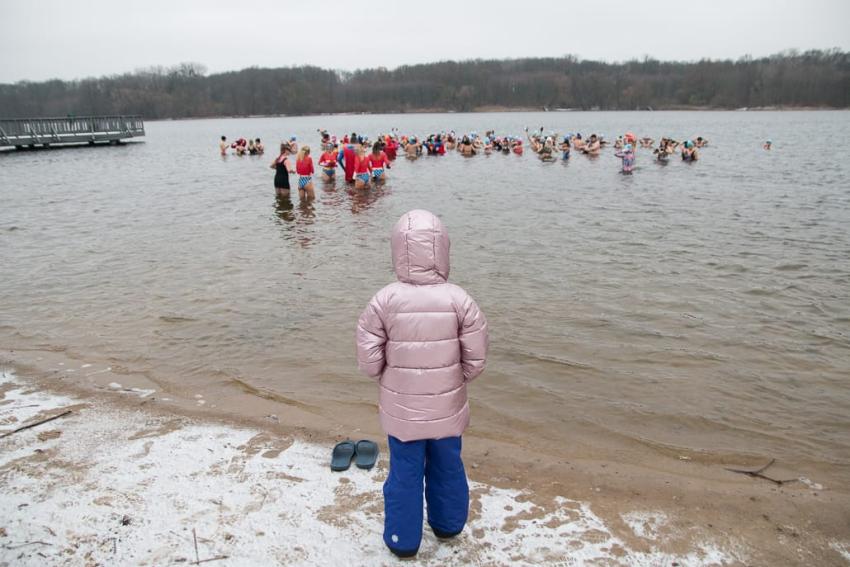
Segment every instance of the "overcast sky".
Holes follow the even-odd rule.
[[[576,55],[583,59],[618,61],[646,55],[669,61],[768,55],[785,49],[838,48],[850,51],[850,0],[664,0],[660,1],[486,0],[388,0],[372,2],[337,1],[213,0],[38,0],[0,0],[4,45],[0,53],[0,83],[53,78],[71,79],[120,73],[154,65],[168,66],[187,61],[203,63],[211,73],[254,66],[275,67],[307,64],[345,70],[454,59]]]

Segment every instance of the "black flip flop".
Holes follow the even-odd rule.
[[[375,465],[379,452],[377,444],[375,442],[367,440],[361,440],[356,442],[356,454],[355,463],[358,468],[369,470]]]
[[[330,466],[332,471],[346,471],[350,466],[351,461],[355,453],[355,444],[349,440],[338,443],[333,449],[331,462]]]

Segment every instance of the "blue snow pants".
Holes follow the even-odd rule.
[[[392,436],[388,436],[390,459],[389,473],[383,487],[385,510],[384,543],[393,550],[404,552],[418,551],[422,536],[423,520],[423,479],[428,522],[434,529],[447,534],[453,534],[461,532],[467,520],[469,505],[469,491],[466,474],[461,458],[461,437],[452,437],[435,440],[422,440],[403,442]]]

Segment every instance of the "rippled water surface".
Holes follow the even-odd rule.
[[[146,141],[119,146],[0,154],[0,339],[7,348],[51,347],[114,360],[159,382],[212,388],[237,381],[330,411],[373,412],[374,386],[356,373],[352,335],[357,316],[373,293],[392,279],[387,232],[399,215],[412,208],[428,208],[441,216],[452,234],[452,280],[468,289],[488,315],[493,333],[489,369],[472,389],[475,426],[521,440],[562,440],[579,428],[657,445],[725,453],[760,454],[850,466],[850,165],[839,143],[850,127],[850,112],[645,113],[456,114],[239,119],[148,123]],[[292,133],[316,147],[316,127],[374,134],[394,128],[421,136],[439,130],[512,132],[540,125],[560,131],[598,132],[611,138],[627,130],[654,136],[703,136],[712,141],[697,164],[656,165],[647,150],[639,151],[637,172],[623,177],[611,149],[594,161],[577,155],[567,163],[542,164],[531,155],[447,156],[397,162],[385,187],[362,195],[319,183],[314,205],[278,203],[273,196],[271,156],[221,159],[216,153],[219,135],[262,137],[269,147]],[[776,144],[770,153],[760,148],[767,137]]]

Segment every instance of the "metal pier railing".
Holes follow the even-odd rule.
[[[0,147],[13,146],[20,149],[39,146],[48,147],[54,144],[63,144],[109,142],[116,143],[123,139],[145,135],[143,119],[139,116],[83,116],[81,117],[0,119]]]

